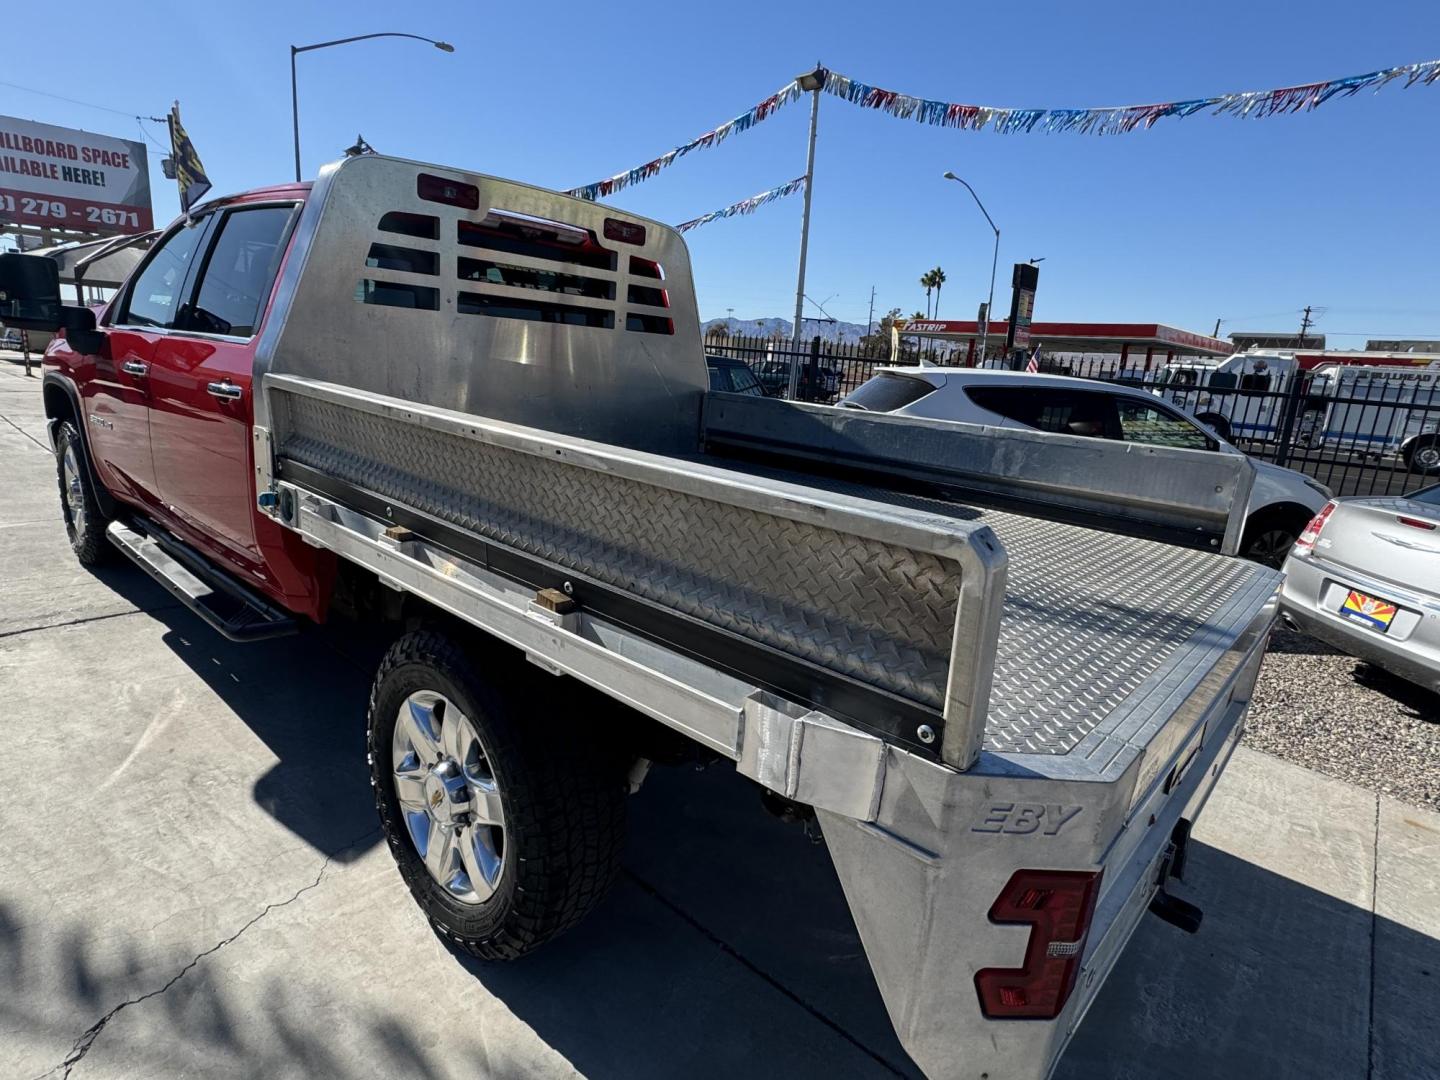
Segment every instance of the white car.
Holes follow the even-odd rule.
[[[1141,388],[1063,376],[977,369],[895,367],[878,369],[873,377],[839,402],[838,407],[994,426],[1035,430],[1236,454],[1244,453],[1185,412]],[[1307,523],[1331,499],[1331,489],[1296,471],[1254,459],[1256,471],[1241,548],[1242,556],[1278,568]]]

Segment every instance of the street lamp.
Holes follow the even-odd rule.
[[[951,171],[945,171],[944,178],[960,183],[965,187],[981,210],[994,233],[995,239],[989,295],[986,307],[986,319],[981,328],[980,363],[984,365],[989,321],[993,308],[994,283],[998,259],[998,249],[1000,232],[971,186]]]
[[[413,34],[400,32],[382,32],[355,36],[297,47],[290,45],[290,54],[292,85],[292,115],[295,179],[298,183],[301,179],[300,144],[298,118],[298,99],[296,75],[296,57],[299,53],[317,50],[375,38],[388,37],[408,38],[425,42],[444,52],[454,53],[454,46],[448,43]]]

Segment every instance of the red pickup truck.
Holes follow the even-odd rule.
[[[1275,612],[1276,573],[1214,552],[1236,550],[1253,468],[1237,456],[922,421],[708,391],[687,249],[674,229],[601,205],[461,170],[368,155],[326,167],[314,183],[273,187],[208,203],[169,227],[101,313],[62,306],[53,262],[0,255],[0,320],[62,333],[46,352],[43,384],[68,538],[85,565],[122,551],[219,631],[240,642],[286,634],[337,609],[395,623],[397,639],[375,674],[366,725],[377,811],[398,869],[437,933],[484,959],[514,958],[576,923],[617,872],[626,801],[654,760],[729,760],[785,816],[819,823],[900,1040],[929,1076],[1034,1080],[1049,1073],[1145,910],[1192,931],[1200,914],[1167,890],[1182,868],[1190,827],[1234,748]],[[868,481],[887,460],[907,481],[940,478],[946,501]]]
[[[111,552],[103,532],[121,504],[132,505],[280,607],[315,619],[324,618],[335,567],[335,558],[306,545],[256,508],[252,470],[252,383],[258,330],[309,184],[296,184],[251,192],[215,203],[174,227],[156,243],[145,263],[102,313],[90,351],[76,349],[76,332],[60,337],[47,352],[44,390],[48,415],[58,419],[63,513],[76,555],[88,565]]]

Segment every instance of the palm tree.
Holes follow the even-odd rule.
[[[931,292],[934,286],[933,271],[926,271],[919,279],[919,284],[925,289],[927,305],[925,317],[929,318]]]
[[[938,319],[938,312],[941,290],[946,279],[945,273],[941,267],[937,266],[930,273],[935,291],[935,300],[933,312],[933,317]]]

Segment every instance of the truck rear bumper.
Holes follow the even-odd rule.
[[[1276,609],[1273,601],[1256,620],[1227,679],[1206,686],[1193,724],[1161,762],[1131,770],[1123,780],[1090,783],[1025,776],[938,775],[931,765],[892,757],[878,821],[861,822],[821,812],[824,833],[893,1023],[906,1049],[931,1079],[1039,1080],[1049,1075],[1145,913],[1166,871],[1175,823],[1199,814],[1237,744]],[[1029,927],[992,924],[986,914],[1016,869],[1103,870],[1102,891],[1086,938],[1083,963],[1073,992],[1055,1020],[991,1020],[983,1014],[974,976],[984,967],[1017,967],[1024,957]]]

